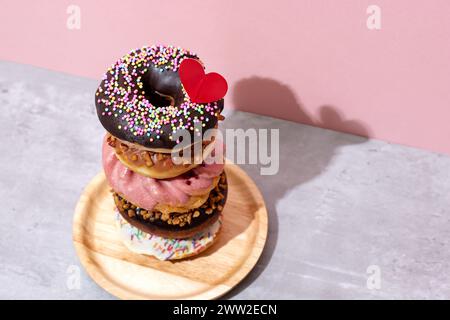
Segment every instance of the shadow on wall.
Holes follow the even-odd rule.
[[[247,114],[241,113],[232,113],[223,124],[227,128],[237,128],[243,125],[257,129],[270,128],[280,128],[280,139],[279,172],[272,176],[261,176],[257,165],[241,165],[255,181],[264,196],[269,215],[269,233],[264,251],[256,267],[245,280],[229,293],[227,297],[234,296],[259,277],[259,276],[269,264],[276,248],[278,239],[278,218],[284,212],[278,212],[277,203],[293,188],[303,184],[315,178],[325,171],[338,148],[343,146],[364,143],[369,135],[368,129],[359,120],[348,120],[334,107],[327,105],[319,108],[319,119],[314,119],[307,113],[290,88],[273,79],[253,77],[238,82],[234,89],[233,101],[238,110],[247,111],[261,110],[263,114],[276,116],[280,114],[288,114],[290,120],[327,128],[356,132],[360,135],[337,134],[331,131],[324,131],[308,126],[298,125],[292,122],[275,120],[268,117],[253,116],[250,120]],[[298,208],[296,214],[303,215],[302,208]],[[284,262],[277,259],[274,263],[278,266]],[[257,298],[262,296],[251,296]]]
[[[358,120],[345,120],[337,108],[330,105],[324,105],[319,108],[319,118],[315,118],[307,112],[301,102],[296,98],[295,94],[288,86],[270,78],[254,77],[239,80],[234,87],[233,101],[234,105],[238,110],[255,113],[256,109],[261,114],[273,117],[311,125],[319,127],[367,137],[371,135],[370,130]]]

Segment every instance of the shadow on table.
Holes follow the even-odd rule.
[[[370,134],[369,129],[360,121],[346,119],[335,107],[328,105],[319,107],[318,119],[314,119],[304,108],[291,89],[287,86],[273,79],[256,77],[239,80],[234,87],[233,104],[238,110],[253,112],[257,111],[272,116],[286,115],[292,121],[310,124],[319,127],[336,129],[340,131],[351,132],[359,135],[336,134],[331,131],[326,132],[322,130],[288,121],[282,121],[268,117],[256,116],[249,117],[244,113],[233,113],[223,122],[224,128],[239,128],[239,127],[260,129],[278,128],[280,132],[280,143],[279,172],[275,175],[260,175],[260,165],[240,165],[255,181],[264,196],[269,216],[269,233],[264,250],[257,264],[250,274],[237,286],[223,297],[228,299],[239,293],[257,279],[269,264],[277,246],[278,236],[278,215],[284,214],[278,211],[277,204],[292,188],[303,184],[320,175],[326,168],[332,159],[337,149],[341,146],[364,143]]]

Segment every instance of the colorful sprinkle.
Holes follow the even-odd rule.
[[[103,106],[102,116],[114,116],[126,122],[126,126],[118,126],[118,129],[131,132],[136,136],[148,136],[151,142],[155,139],[160,139],[163,133],[162,126],[169,126],[172,134],[181,129],[194,130],[193,123],[199,123],[204,127],[204,122],[209,122],[210,117],[215,117],[220,111],[217,101],[209,103],[195,103],[190,101],[189,97],[183,87],[184,101],[178,106],[155,106],[147,99],[143,90],[142,76],[147,72],[150,65],[159,68],[162,73],[166,70],[177,71],[184,58],[197,57],[196,54],[178,47],[170,46],[155,45],[134,50],[124,56],[108,69],[96,94],[98,97],[97,102]],[[200,117],[194,115],[194,113],[200,114]]]
[[[220,217],[217,222],[213,224],[206,230],[193,237],[185,239],[177,239],[165,238],[157,236],[144,232],[128,223],[127,221],[123,219],[120,213],[116,211],[116,225],[128,248],[136,253],[152,255],[161,260],[181,259],[191,255],[202,251],[212,243],[220,229],[222,223]]]

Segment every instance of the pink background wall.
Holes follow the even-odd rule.
[[[131,49],[145,44],[168,43],[192,49],[199,54],[211,71],[218,71],[228,79],[231,88],[226,106],[245,110],[425,148],[450,154],[450,13],[450,0],[348,0],[246,1],[242,0],[210,1],[193,0],[187,1],[126,1],[100,0],[44,1],[0,0],[0,59],[14,61],[99,79],[107,66]],[[366,9],[369,4],[376,4],[382,9],[382,29],[377,31],[366,29]],[[66,29],[67,7],[70,3],[81,7],[81,30]]]

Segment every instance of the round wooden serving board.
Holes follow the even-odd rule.
[[[114,203],[103,173],[98,174],[87,186],[80,198],[75,211],[73,230],[73,242],[81,262],[94,281],[110,293],[122,299],[212,299],[220,297],[239,283],[253,268],[262,252],[267,237],[268,223],[267,212],[262,195],[252,180],[244,171],[234,164],[227,164],[225,168],[228,180],[228,198],[223,213],[223,225],[216,242],[204,252],[192,258],[176,261],[160,261],[153,257],[134,253],[128,250],[122,243],[117,232],[114,219]]]

